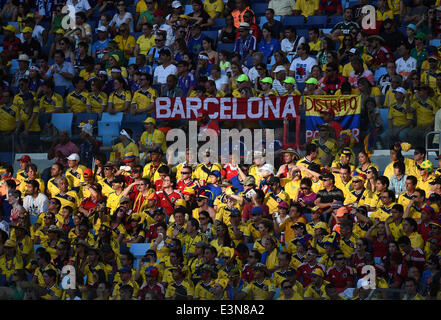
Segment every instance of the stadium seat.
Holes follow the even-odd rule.
[[[386,74],[387,72],[386,68],[384,67],[382,67],[375,70],[374,77],[374,82],[376,83],[382,75]]]
[[[245,66],[250,69],[251,68],[253,67],[253,56],[249,56],[247,59],[247,61],[245,61]]]
[[[139,140],[139,139],[141,135],[144,130],[144,122],[143,122],[147,117],[147,113],[145,112],[138,115],[133,116],[129,114],[125,115],[123,119],[121,127],[124,128],[130,128],[133,132],[133,138],[135,141]]]
[[[13,152],[0,152],[0,160],[1,162],[10,163],[14,163],[15,156]]]
[[[297,88],[302,94],[305,88],[305,83],[296,83],[297,84]]]
[[[211,28],[213,29],[211,30],[217,30],[221,29],[226,26],[226,23],[225,18],[215,18],[214,20],[214,24]]]
[[[320,28],[324,28],[326,26],[327,22],[327,16],[311,16],[307,18],[307,26]]]
[[[150,243],[131,243],[130,246],[130,251],[135,257],[136,258],[140,258],[144,256],[148,249],[150,245]]]
[[[214,43],[214,45],[216,45],[218,36],[218,31],[203,31],[201,32],[204,37],[208,37],[212,39],[213,39]]]
[[[112,145],[112,141],[119,136],[121,122],[110,121],[98,121],[98,139],[103,141],[102,142],[103,146],[110,146]]]
[[[35,225],[38,219],[38,216],[32,215],[30,215],[30,221],[31,225]]]
[[[40,244],[34,244],[34,255],[36,255],[37,249],[43,246]]]
[[[343,17],[340,15],[333,15],[335,16],[331,16],[330,19],[329,24],[328,22],[328,27],[333,27],[338,23],[343,21]]]
[[[387,108],[380,108],[380,114],[383,124],[383,128],[388,128],[388,115],[389,109]]]
[[[299,29],[297,30],[296,31],[297,35],[300,36],[304,37],[306,42],[307,41],[308,41],[309,36],[309,32],[308,29]]]
[[[107,112],[103,112],[105,113],[102,113],[101,121],[110,122],[117,122],[121,123],[121,122],[123,118],[123,112],[119,112],[114,114],[111,114]]]
[[[261,16],[263,17],[260,17],[259,26],[261,29],[266,22],[267,22],[267,20],[266,16]],[[282,16],[274,16],[274,19],[280,21],[282,21]]]
[[[256,17],[264,15],[266,10],[268,7],[268,3],[252,3],[251,7],[254,12]]]
[[[6,282],[7,278],[6,280],[6,275],[4,274],[0,274],[0,286],[2,287],[6,286]]]
[[[53,113],[52,116],[51,121],[54,125],[59,131],[67,131],[70,137],[71,135],[72,137],[72,131],[73,113]]]
[[[14,95],[18,94],[19,92],[19,88],[17,87],[10,87],[10,88]]]
[[[140,36],[144,33],[140,32],[134,32],[133,35],[135,37],[136,41],[139,37]]]
[[[234,43],[227,43],[219,42],[218,47],[218,52],[222,51],[223,50],[230,51],[228,52],[233,52],[235,45]]]
[[[88,23],[90,25],[91,29],[91,30],[95,30],[97,26],[97,21],[92,19],[90,19],[85,22]]]
[[[283,20],[284,27],[285,26],[290,26],[292,25],[296,27],[304,24],[305,18],[302,16],[285,16]]]

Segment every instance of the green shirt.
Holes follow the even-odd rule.
[[[422,65],[423,61],[427,60],[427,51],[428,50],[424,49],[419,52],[418,52],[416,48],[412,48],[410,55],[416,59],[417,61],[417,68],[420,69]]]
[[[151,23],[152,25],[156,24],[154,22],[154,15],[149,11],[147,10],[142,13],[141,14],[139,18],[139,21],[141,21],[144,16],[145,18],[147,23]]]

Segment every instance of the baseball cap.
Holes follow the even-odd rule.
[[[101,26],[97,28],[97,31],[106,32],[107,32],[107,28],[105,26]]]
[[[65,34],[65,31],[61,28],[60,28],[54,33],[59,34]]]
[[[120,61],[120,57],[118,55],[114,54],[110,56],[113,57],[118,63]]]
[[[18,160],[18,161],[23,162],[31,162],[31,159],[29,155],[24,155],[19,159]]]
[[[158,268],[153,266],[149,266],[145,271],[145,275],[148,277],[150,276],[154,277],[158,277],[159,276],[159,272]]]
[[[121,69],[117,68],[113,68],[112,67],[111,72],[117,73],[121,73]]]
[[[243,185],[247,186],[251,185],[255,185],[256,184],[255,182],[255,178],[252,176],[248,176],[240,183]]]
[[[429,224],[429,225],[433,225],[439,227],[437,228],[441,228],[441,220],[439,219],[434,219],[436,220],[432,220]]]
[[[312,84],[317,85],[318,83],[317,79],[312,77],[305,81],[306,84]]]
[[[421,32],[419,32],[413,37],[416,39],[426,40],[427,37],[425,33]]]
[[[349,51],[349,53],[354,54],[358,54],[358,50],[355,48],[351,48]]]
[[[265,83],[271,84],[273,83],[273,79],[270,77],[266,77],[262,79],[261,78],[260,82]]]
[[[209,175],[213,175],[219,178],[220,177],[222,177],[221,172],[218,170],[214,170],[212,171],[211,171]]]
[[[178,17],[180,18],[188,20],[189,18],[189,16],[184,14],[182,14]]]
[[[322,177],[321,180],[326,179],[330,179],[335,181],[335,178],[333,174],[329,172],[324,172],[326,173],[323,173],[321,177]]]
[[[317,276],[323,278],[324,278],[324,273],[320,268],[316,268],[312,273],[311,271],[311,276]]]
[[[289,205],[284,201],[281,201],[278,205],[279,208],[282,208],[289,209]]]
[[[281,71],[285,71],[286,73],[286,68],[280,65],[276,67],[274,71],[274,73],[277,73]]]
[[[249,28],[250,27],[249,23],[243,22],[241,24],[240,22],[239,28]]]
[[[4,243],[4,247],[6,247],[15,248],[17,244],[16,243],[14,240],[9,239]]]
[[[441,184],[441,176],[437,176],[433,181],[432,181],[428,183],[432,185]],[[434,195],[434,193],[430,194],[433,195]]]
[[[406,94],[406,90],[402,87],[400,87],[396,88],[395,90],[392,91],[397,92],[404,94]]]
[[[88,168],[83,171],[83,176],[85,177],[89,177],[93,176],[93,171],[90,169]]]
[[[80,156],[76,153],[72,153],[74,154],[69,155],[69,157],[67,157],[67,160],[75,161],[79,161],[80,160]]]
[[[155,119],[151,117],[147,117],[144,121],[144,123],[151,123],[155,125],[156,125],[156,121]]]
[[[177,199],[174,204],[176,206],[181,206],[186,207],[186,202],[185,200],[180,198],[181,199]]]
[[[294,78],[292,77],[286,77],[284,81],[282,82],[290,84],[295,85],[295,83],[296,83]]]
[[[190,187],[185,187],[182,193],[182,194],[193,195],[195,194],[195,189]]]
[[[124,178],[120,175],[116,176],[115,176],[111,183],[122,183],[124,182]]]
[[[415,24],[410,24],[406,27],[412,29],[415,33],[417,30],[417,26],[416,28]],[[441,6],[436,8],[438,9],[437,10],[439,9],[437,8],[441,8]]]
[[[341,154],[351,156],[352,154],[352,150],[349,148],[345,147],[344,149],[343,147]]]
[[[338,209],[337,209],[336,213],[336,217],[344,217],[344,215],[349,213],[349,209],[348,211],[347,207],[343,206]]]
[[[271,171],[269,172],[274,173],[274,166],[270,164],[265,164],[257,170],[260,172],[262,172],[264,170]]]
[[[290,227],[293,228],[299,228],[306,229],[306,225],[305,224],[300,222],[296,222],[295,224]]]
[[[162,149],[159,147],[154,149],[150,152],[153,153],[161,154],[162,156],[163,152]]]
[[[244,74],[242,74],[237,78],[237,82],[241,82],[250,81],[248,76]]]
[[[180,1],[173,1],[172,4],[172,8],[176,8],[174,9],[182,7],[182,5]]]
[[[9,25],[3,27],[3,29],[11,32],[14,33],[16,32],[16,28],[12,25],[9,24]]]
[[[22,33],[32,33],[33,31],[33,29],[29,27],[25,27],[24,29],[23,27]]]

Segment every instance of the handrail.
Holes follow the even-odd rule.
[[[425,137],[425,142],[426,154],[426,158],[427,160],[429,151],[437,151],[440,156],[441,154],[441,143],[437,143],[439,144],[439,147],[435,149],[436,148],[433,148],[429,149],[429,137],[430,135],[441,134],[441,131],[431,131],[427,133]],[[440,138],[441,140],[441,137]]]

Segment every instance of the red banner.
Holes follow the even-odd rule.
[[[223,121],[228,120],[233,121],[256,120],[275,120],[294,119],[298,117],[300,96],[288,96],[276,97],[259,97],[243,98],[221,97],[159,97],[155,99],[156,119],[159,120],[173,119],[178,120],[197,120],[202,110],[207,110],[212,120],[216,120]]]

